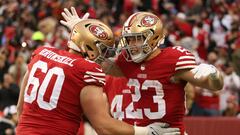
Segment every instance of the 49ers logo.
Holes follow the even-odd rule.
[[[90,32],[96,37],[103,40],[107,39],[108,35],[107,34],[104,30],[104,29],[100,27],[95,25],[91,25],[89,28]]]
[[[154,16],[150,15],[145,15],[147,16],[143,17],[142,21],[141,19],[141,24],[146,27],[150,27],[156,24],[157,23],[157,19],[159,19]]]

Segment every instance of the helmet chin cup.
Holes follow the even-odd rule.
[[[132,61],[136,63],[139,63],[143,61],[146,57],[147,56],[141,53],[140,53],[136,55],[131,55]]]

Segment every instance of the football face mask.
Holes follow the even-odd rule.
[[[98,43],[96,43],[96,45],[98,49],[100,54],[99,54],[97,58],[95,58],[94,62],[95,60],[95,62],[100,64],[101,63],[104,61],[106,60],[104,59],[110,58],[115,56],[116,52],[116,48],[113,46],[114,47],[110,47],[100,42]]]
[[[142,33],[137,33],[125,34],[120,40],[119,49],[122,53],[124,57],[128,62],[132,61],[138,63],[140,63],[142,61],[151,53],[152,49],[147,43],[147,42],[150,36],[151,38],[152,33],[150,32],[146,32]]]

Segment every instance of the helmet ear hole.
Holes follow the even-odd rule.
[[[91,60],[95,59],[96,56],[95,56],[94,52],[89,50],[88,52],[87,50],[87,57]]]

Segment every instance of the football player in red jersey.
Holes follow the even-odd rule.
[[[99,135],[107,134],[118,135],[150,135],[176,131],[174,128],[167,128],[166,131],[163,127],[167,125],[163,123],[157,123],[144,127],[139,127],[130,125],[112,118],[109,114],[106,106],[106,102],[103,96],[102,87],[105,83],[105,75],[100,66],[96,62],[100,61],[105,54],[104,50],[105,46],[112,46],[114,43],[114,39],[113,34],[107,26],[98,20],[90,19],[85,19],[75,24],[72,28],[71,36],[68,45],[70,49],[69,51],[59,50],[55,48],[47,47],[40,47],[34,51],[30,62],[28,65],[28,70],[23,80],[18,105],[18,110],[19,122],[16,131],[16,135],[38,135],[42,134],[53,135],[76,135],[83,114],[85,114]]]
[[[187,82],[189,82],[197,86],[203,87],[214,91],[222,89],[223,85],[223,78],[219,71],[212,65],[202,64],[196,66],[195,58],[189,51],[179,46],[171,47],[163,49],[158,48],[162,41],[163,42],[165,36],[164,27],[160,19],[154,14],[146,12],[137,12],[129,17],[124,24],[122,31],[122,37],[120,41],[121,52],[115,62],[119,67],[128,81],[126,83],[129,88],[120,89],[115,92],[115,96],[108,96],[111,104],[111,112],[115,118],[121,119],[130,124],[140,125],[143,126],[155,122],[164,122],[169,123],[171,127],[177,127],[181,129],[181,134],[184,134],[185,129],[183,123],[183,119],[185,112],[185,95],[184,88]]]
[[[121,119],[130,124],[140,125],[143,126],[155,122],[164,122],[169,123],[171,127],[177,127],[181,129],[181,134],[184,134],[185,129],[183,123],[183,119],[185,112],[185,95],[184,88],[187,82],[189,82],[197,86],[203,87],[214,91],[222,89],[223,85],[223,78],[219,71],[212,65],[202,64],[196,66],[195,58],[189,51],[179,46],[171,47],[163,49],[159,49],[159,45],[164,41],[165,33],[164,27],[160,19],[154,14],[146,12],[137,12],[129,17],[124,24],[122,31],[122,36],[120,43],[121,52],[115,62],[117,66],[119,66],[122,72],[128,81],[126,83],[128,87],[119,90],[113,94],[116,96],[108,95],[111,108],[111,112],[115,118]]]
[[[183,123],[183,119],[185,112],[185,95],[184,88],[187,82],[189,82],[195,85],[215,91],[220,90],[223,85],[223,78],[219,71],[212,65],[202,64],[196,66],[195,58],[189,51],[179,46],[162,49],[158,47],[164,40],[165,34],[163,25],[160,19],[154,14],[146,12],[137,12],[129,17],[124,24],[122,32],[122,38],[120,41],[121,52],[118,56],[115,62],[116,64],[107,72],[111,75],[115,75],[111,73],[118,73],[114,67],[115,66],[120,68],[124,77],[118,78],[110,76],[106,79],[106,92],[110,106],[111,113],[113,117],[133,125],[145,126],[154,122],[164,122],[169,123],[171,127],[176,127],[181,129],[181,134],[184,134],[185,129]],[[105,64],[108,69],[109,64]]]

